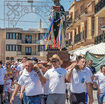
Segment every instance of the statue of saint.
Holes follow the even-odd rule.
[[[64,7],[60,4],[60,0],[53,0],[54,4],[54,6],[52,8],[54,17],[54,21],[53,26],[55,39],[56,41],[58,36],[60,24],[61,17],[64,16],[65,18],[65,12]],[[65,29],[65,22],[63,23],[64,27],[64,31]]]

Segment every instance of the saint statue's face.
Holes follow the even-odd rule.
[[[54,4],[59,3],[60,0],[53,0]]]

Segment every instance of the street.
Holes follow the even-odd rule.
[[[15,104],[21,104],[21,102],[19,98],[19,93],[15,98],[14,102],[12,103]],[[94,103],[92,104],[98,104],[97,99],[97,91],[94,91]],[[10,102],[6,103],[4,104],[10,104],[8,103]],[[69,103],[65,102],[67,103],[65,104],[71,104]]]

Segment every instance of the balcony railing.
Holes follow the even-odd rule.
[[[66,41],[66,46],[69,47],[67,46],[72,46],[72,39],[70,39]]]
[[[105,0],[99,0],[99,1],[95,6],[95,13],[99,12],[104,6],[105,8]]]
[[[38,44],[36,40],[22,40],[21,43],[24,44]]]
[[[73,24],[72,18],[71,16],[68,20],[67,18],[66,25],[68,28],[72,22]]]
[[[95,38],[95,44],[98,44],[102,42],[105,42],[105,33],[104,33],[96,37]]]
[[[68,41],[68,45],[71,46],[72,44],[72,39],[69,39]]]
[[[84,14],[87,14],[88,13],[87,8],[86,8],[82,10],[80,14],[80,16]]]
[[[76,35],[75,35],[74,39],[74,43],[77,43],[81,41],[81,33],[80,33]]]
[[[17,55],[39,55],[41,53],[37,52],[29,53],[21,52],[17,52]]]

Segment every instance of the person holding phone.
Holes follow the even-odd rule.
[[[68,74],[66,76],[66,80],[70,82],[71,82],[70,92],[71,90],[70,99],[70,103],[73,104],[86,104],[86,101],[85,96],[86,92],[88,93],[89,97],[89,104],[92,104],[93,102],[93,94],[91,84],[91,79],[87,72],[85,71],[84,70],[85,66],[86,68],[86,61],[84,57],[80,56],[79,55],[76,59],[76,61],[72,63],[68,69]]]

